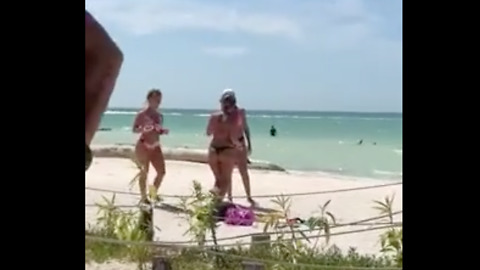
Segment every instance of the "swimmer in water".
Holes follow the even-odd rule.
[[[89,146],[98,128],[102,115],[106,108],[115,85],[123,60],[123,55],[121,51],[113,41],[103,27],[85,10],[85,141],[86,171],[90,165],[92,157]]]
[[[358,143],[356,144],[358,145],[362,145],[363,143],[363,139],[360,139]]]
[[[270,131],[270,135],[273,137],[275,137],[277,133],[277,131],[275,127],[273,126],[275,125],[272,125]]]
[[[220,112],[212,113],[209,120],[206,131],[207,136],[212,136],[208,152],[208,162],[215,179],[214,188],[210,191],[221,201],[230,188],[231,184],[233,170],[238,161],[239,153],[243,151],[244,146],[240,139],[243,135],[245,128],[244,117],[241,112],[236,106],[236,99],[235,94],[229,91],[225,91],[220,98],[221,108]]]
[[[164,117],[157,111],[162,101],[162,94],[160,90],[152,89],[147,94],[147,107],[139,112],[134,120],[133,129],[133,133],[140,133],[140,136],[136,144],[135,149],[136,158],[141,168],[139,179],[139,185],[142,203],[148,203],[147,188],[147,177],[149,169],[149,164],[151,163],[157,174],[154,180],[154,188],[158,191],[165,174],[165,163],[163,154],[160,143],[160,135],[168,134],[169,130],[162,127]]]

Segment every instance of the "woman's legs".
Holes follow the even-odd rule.
[[[220,163],[220,178],[218,184],[218,195],[221,200],[231,187],[231,183],[233,170],[236,163],[235,149],[227,149],[218,155]]]
[[[245,148],[239,150],[237,162],[237,167],[241,176],[244,188],[247,198],[248,201],[253,204],[254,202],[251,196],[251,191],[249,175],[248,170],[248,154]]]
[[[231,202],[233,202],[233,194],[232,196],[233,183],[231,183],[229,188],[228,190],[227,197],[228,195],[228,200]]]
[[[154,186],[157,192],[159,188],[165,175],[165,162],[162,150],[160,147],[157,147],[151,150],[150,151],[150,161],[152,165],[155,169],[157,174],[154,181]]]
[[[211,191],[216,195],[217,195],[219,187],[219,184],[221,176],[221,170],[219,162],[219,158],[217,154],[214,149],[209,149],[208,154],[208,163],[213,174],[215,179],[214,183],[214,187]]]
[[[145,148],[141,143],[137,143],[135,147],[135,151],[136,157],[137,162],[140,167],[139,180],[138,178],[139,183],[139,187],[141,195],[141,200],[144,201],[148,199],[147,190],[147,178],[149,167],[149,159],[148,152]]]

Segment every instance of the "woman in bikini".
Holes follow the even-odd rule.
[[[86,171],[91,163],[91,152],[89,146],[99,125],[101,117],[106,108],[111,95],[123,61],[123,54],[100,24],[85,10],[85,155],[86,153],[85,163]]]
[[[255,201],[252,199],[251,194],[250,182],[248,170],[248,157],[251,153],[252,149],[251,148],[250,132],[248,124],[246,117],[246,113],[245,109],[238,107],[235,103],[234,109],[239,115],[243,124],[244,129],[238,139],[242,147],[238,148],[236,165],[241,177],[248,202],[252,205],[255,205]],[[224,96],[227,93],[235,97],[236,96],[234,91],[230,89],[225,89],[223,92]],[[228,197],[229,201],[233,202],[232,189],[232,184],[228,191]]]
[[[208,161],[215,178],[214,188],[210,191],[217,196],[221,201],[230,188],[233,169],[237,161],[238,154],[238,150],[243,147],[239,139],[243,133],[244,129],[243,119],[239,111],[235,109],[236,103],[235,95],[230,92],[226,92],[222,94],[220,101],[221,105],[221,112],[216,112],[211,115],[208,123],[206,132],[208,136],[212,136],[208,152]]]
[[[154,184],[155,190],[158,190],[165,174],[165,163],[163,154],[160,143],[160,135],[168,134],[168,129],[162,128],[163,120],[163,116],[157,111],[162,101],[162,94],[160,90],[152,89],[147,93],[147,107],[139,112],[134,120],[133,129],[133,133],[141,133],[135,147],[135,152],[137,161],[141,167],[141,170],[139,178],[139,185],[142,203],[148,203],[149,201],[147,194],[147,177],[150,163],[152,164],[157,174],[154,180]]]

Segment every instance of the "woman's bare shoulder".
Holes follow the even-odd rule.
[[[222,115],[222,113],[219,109],[218,111],[215,111],[210,114],[210,117],[215,118],[213,117],[218,117]]]
[[[142,116],[146,114],[147,112],[147,108],[143,108],[145,109],[142,109],[137,112],[137,116]]]
[[[239,114],[246,114],[246,112],[245,108],[240,108],[237,110],[241,113]]]

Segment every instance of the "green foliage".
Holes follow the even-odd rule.
[[[318,230],[318,232],[316,240],[314,246],[315,249],[318,245],[318,241],[322,232],[323,231],[325,235],[325,240],[328,245],[330,238],[330,230],[331,226],[336,224],[336,220],[334,215],[331,212],[327,211],[327,208],[331,201],[332,200],[328,200],[323,206],[320,206],[320,216],[314,217],[312,217],[307,220],[307,224],[311,230]]]
[[[253,249],[236,247],[236,248],[222,250],[224,262],[224,267],[218,268],[214,263],[218,256],[207,254],[202,255],[197,251],[193,249],[184,250],[176,256],[172,257],[172,269],[177,270],[206,270],[210,269],[235,270],[243,270],[242,265],[242,258],[256,258],[264,262],[267,270],[293,270],[316,269],[333,270],[328,267],[322,268],[317,265],[334,266],[344,266],[346,270],[352,267],[392,267],[391,261],[387,258],[382,258],[371,255],[360,255],[353,247],[346,253],[342,253],[338,247],[333,246],[321,253],[320,252],[310,253],[305,251],[297,253],[297,263],[302,264],[316,265],[316,267],[312,268],[282,264],[285,259],[279,254],[265,250],[261,251]]]
[[[129,183],[129,188],[132,189],[138,182],[142,175],[146,173],[144,168],[141,164],[137,159],[132,157],[130,160],[135,164],[135,166],[138,170],[137,174],[135,175]]]
[[[373,208],[377,210],[378,210],[381,215],[388,215],[389,222],[392,223],[393,223],[393,204],[395,196],[394,193],[391,197],[387,196],[384,199],[384,201],[374,200],[375,205]]]
[[[274,212],[264,215],[259,218],[259,222],[263,222],[265,223],[263,231],[265,233],[271,230],[274,232],[277,237],[272,243],[269,251],[284,261],[295,263],[303,256],[306,254],[314,254],[321,234],[324,233],[326,241],[329,242],[330,230],[330,225],[335,223],[335,218],[333,214],[327,211],[330,200],[320,207],[320,216],[309,218],[306,223],[311,231],[316,231],[317,233],[315,242],[312,249],[305,242],[310,243],[309,237],[305,234],[304,230],[297,229],[292,222],[289,222],[292,218],[290,214],[290,210],[292,205],[291,198],[281,195],[271,201],[278,208]],[[281,269],[281,265],[277,265],[275,269]],[[282,223],[287,226],[281,226]]]
[[[191,196],[181,198],[180,207],[187,214],[184,217],[188,223],[189,227],[185,233],[193,236],[193,240],[197,242],[199,246],[203,246],[205,243],[207,233],[210,229],[216,245],[216,231],[217,226],[214,217],[216,199],[214,195],[208,192],[203,192],[201,184],[197,181],[193,181],[193,187]]]
[[[245,259],[264,261],[267,270],[299,270],[308,268],[281,263],[338,266],[347,268],[354,267],[390,267],[402,265],[402,230],[392,229],[381,235],[382,251],[383,256],[379,257],[368,255],[361,255],[352,247],[345,255],[335,246],[325,249],[317,249],[318,236],[324,236],[328,244],[331,227],[336,224],[335,216],[327,210],[330,200],[319,207],[320,211],[319,215],[309,218],[306,222],[310,231],[306,233],[298,229],[290,222],[291,216],[290,211],[292,202],[290,198],[282,195],[272,200],[277,210],[271,213],[260,215],[257,221],[264,223],[263,231],[276,237],[269,243],[247,247],[223,248],[217,244],[216,237],[217,226],[214,219],[215,197],[209,193],[203,191],[201,185],[194,180],[191,197],[181,199],[181,206],[186,213],[184,217],[190,226],[186,233],[192,237],[197,246],[172,250],[162,249],[144,245],[122,244],[114,244],[90,240],[86,240],[85,252],[86,262],[91,261],[101,262],[113,259],[123,261],[129,261],[137,263],[139,269],[146,269],[153,255],[159,253],[167,255],[170,260],[174,270],[211,270],[215,269],[232,270],[243,270],[241,263]],[[86,235],[98,236],[112,239],[132,241],[147,241],[148,237],[147,233],[141,226],[141,216],[139,211],[124,211],[115,206],[115,195],[111,199],[103,198],[103,202],[98,204],[99,212],[95,225],[86,229]],[[393,222],[392,206],[394,201],[387,198],[384,202],[376,203],[376,209],[390,215],[390,221]],[[210,230],[214,243],[214,248],[209,248],[205,245],[207,234]],[[313,231],[316,235],[316,241],[312,246],[307,234],[312,235]],[[390,206],[388,208],[377,209],[381,206]]]
[[[104,203],[97,203],[98,210],[96,222],[95,226],[90,226],[86,231],[86,235],[102,237],[118,240],[127,241],[147,241],[148,232],[141,227],[139,212],[127,211],[121,209],[115,206],[115,194],[109,199],[102,197]],[[92,260],[101,262],[113,258],[119,258],[138,262],[139,269],[144,269],[146,263],[150,257],[150,251],[147,247],[140,245],[123,245],[115,243],[108,243],[86,240],[85,245],[85,251],[86,261]]]
[[[393,226],[385,232],[380,235],[381,251],[385,256],[392,259],[398,267],[402,267],[403,263],[403,228],[398,228]],[[393,210],[394,194],[390,197],[385,197],[384,201],[374,201],[375,204],[374,209],[378,210],[382,215],[387,215],[390,223],[394,224],[393,214]]]
[[[392,257],[398,267],[402,267],[403,263],[403,228],[396,229],[392,228],[385,233],[381,235],[381,245],[382,247],[381,252],[388,255]]]

